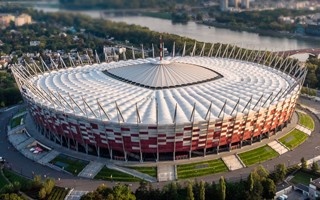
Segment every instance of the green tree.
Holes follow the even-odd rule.
[[[219,194],[219,199],[221,200],[225,200],[226,198],[226,185],[225,180],[223,176],[221,176],[219,180],[219,186],[218,190]]]
[[[45,199],[45,198],[47,194],[45,188],[41,188],[38,194],[39,199]]]
[[[187,189],[187,195],[186,199],[189,200],[194,200],[193,186],[191,182],[188,182]]]
[[[307,163],[304,157],[302,157],[300,161],[301,161],[301,168],[303,169],[307,169]]]
[[[269,178],[268,178],[263,181],[262,180],[263,192],[262,197],[266,199],[273,199],[276,193],[276,186],[273,180]]]
[[[218,195],[217,186],[215,182],[212,182],[212,184],[208,183],[205,183],[205,199],[212,199],[212,197],[217,197]]]
[[[247,181],[248,189],[249,192],[252,192],[254,187],[254,177],[253,172],[251,172],[248,177]]]
[[[46,179],[46,180],[43,185],[44,190],[45,188],[46,194],[46,195],[50,195],[52,191],[55,186],[55,183],[53,179]]]
[[[135,200],[136,198],[135,196],[130,189],[128,185],[125,185],[119,184],[115,186],[114,185],[112,192],[107,197],[108,200]]]
[[[163,188],[164,198],[170,200],[177,200],[179,199],[178,190],[178,186],[176,182],[172,182],[170,183]]]
[[[200,189],[199,200],[205,200],[205,185],[204,181],[200,181]]]
[[[286,166],[283,164],[279,164],[275,166],[274,179],[275,183],[278,183],[284,180],[287,172]]]
[[[137,199],[142,200],[148,200],[149,198],[149,197],[148,184],[146,181],[140,181],[140,185],[135,192],[135,195]]]
[[[313,172],[317,172],[319,170],[319,166],[317,162],[313,162],[311,168],[311,169]]]
[[[23,200],[25,199],[21,197],[17,194],[13,193],[8,193],[0,195],[0,199],[3,200]]]

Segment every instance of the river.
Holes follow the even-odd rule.
[[[155,31],[161,32],[165,32],[179,35],[184,36],[195,39],[202,42],[213,43],[218,42],[232,44],[252,49],[256,49],[278,51],[298,49],[311,48],[319,48],[319,41],[317,42],[306,41],[301,39],[278,37],[262,36],[255,33],[251,33],[243,31],[235,31],[223,28],[219,28],[211,27],[193,22],[189,22],[186,24],[174,24],[169,20],[162,19],[143,16],[124,16],[120,17],[116,16],[105,16],[105,19],[107,19],[118,22],[125,22],[129,24],[134,24],[143,26]],[[101,16],[100,11],[79,11],[82,13],[90,16],[96,18],[100,18]],[[36,7],[36,9],[43,10],[46,12],[55,12],[60,10],[55,8]]]

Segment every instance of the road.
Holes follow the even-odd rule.
[[[12,169],[25,176],[32,177],[32,172],[43,176],[45,175],[56,179],[57,186],[74,188],[77,190],[85,190],[90,191],[94,189],[98,186],[103,183],[111,187],[116,183],[114,182],[98,181],[80,178],[61,172],[56,171],[48,167],[43,166],[28,159],[18,152],[14,150],[10,143],[8,141],[6,135],[6,128],[5,128],[13,114],[19,110],[21,105],[0,114],[0,155],[5,157],[12,167]],[[307,160],[312,158],[320,154],[319,148],[317,148],[320,144],[320,125],[318,120],[310,111],[309,114],[315,119],[315,130],[308,140],[293,151],[290,151],[274,159],[262,163],[263,166],[271,172],[276,164],[282,163],[289,165],[300,163],[300,159],[303,157]],[[213,181],[217,182],[222,175],[229,181],[236,181],[241,179],[246,179],[249,174],[255,166],[243,168],[238,170],[225,173],[212,175],[203,177],[197,177],[198,180],[203,180],[209,182]],[[303,98],[301,101],[311,107],[319,108],[318,102],[311,101]],[[152,183],[155,188],[164,186],[167,182],[162,182],[160,183]],[[139,185],[139,183],[132,183],[132,190],[136,189]],[[180,180],[181,184],[186,180]]]
[[[13,115],[21,109],[25,105],[20,105],[9,109],[6,111],[0,112],[0,156],[4,157],[13,170],[25,176],[31,178],[33,175],[32,171],[36,174],[41,175],[51,176],[63,178],[73,178],[72,176],[65,173],[62,173],[34,162],[29,159],[25,157],[16,150],[7,139],[6,127]]]

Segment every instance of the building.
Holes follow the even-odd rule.
[[[106,158],[127,161],[160,161],[182,159],[189,159],[199,156],[204,156],[243,147],[262,140],[275,134],[290,122],[306,73],[306,69],[291,65],[285,67],[291,70],[279,70],[271,66],[264,65],[263,56],[259,54],[252,56],[253,61],[230,59],[231,54],[243,59],[246,51],[229,52],[221,51],[221,44],[214,57],[200,56],[189,56],[173,57],[138,59],[115,62],[95,64],[88,64],[81,66],[51,70],[34,76],[24,67],[18,65],[12,68],[13,73],[18,83],[22,95],[29,106],[29,110],[40,132],[49,139],[74,150]],[[277,55],[272,55],[273,59],[277,59]],[[256,59],[259,55],[259,64]]]
[[[228,0],[220,0],[220,10],[223,11],[227,11],[229,6],[228,5]]]
[[[250,0],[241,0],[241,7],[244,9],[249,9],[250,7]]]
[[[234,7],[234,8],[238,8],[238,7],[240,4],[240,0],[229,0],[229,1],[228,5]]]
[[[309,186],[309,197],[311,200],[315,200],[319,198],[320,196],[320,178],[313,180],[310,181]]]
[[[6,27],[9,26],[10,22],[13,21],[14,23],[15,19],[15,16],[14,16],[10,14],[0,14],[0,26]]]
[[[225,11],[229,10],[229,7],[234,7],[232,8],[238,9],[239,7],[239,6],[244,9],[249,9],[250,7],[250,0],[220,0],[220,9],[221,11]]]
[[[307,25],[305,29],[305,33],[309,35],[320,36],[320,22],[319,24],[315,23],[311,23],[307,24]]]
[[[15,18],[15,26],[22,26],[26,24],[31,24],[32,22],[31,16],[27,14],[23,14],[19,15],[19,16]]]
[[[41,42],[39,41],[30,41],[30,46],[39,46]]]

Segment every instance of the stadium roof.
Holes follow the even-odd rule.
[[[174,57],[176,58],[165,58],[175,63],[174,67],[169,64],[163,68],[170,70],[175,67],[179,68],[178,75],[172,75],[173,72],[159,72],[163,66],[151,64],[159,60],[153,58],[105,63],[82,66],[54,71],[33,77],[32,81],[36,86],[59,98],[52,98],[53,103],[44,98],[39,96],[29,89],[28,93],[31,98],[43,105],[66,112],[86,117],[100,119],[104,121],[151,124],[162,124],[183,123],[206,120],[208,116],[212,119],[218,118],[220,114],[227,115],[233,115],[239,112],[245,112],[274,104],[291,94],[298,91],[296,80],[284,73],[269,67],[254,63],[236,60],[221,58],[197,57]],[[193,84],[180,87],[175,87],[164,89],[153,89],[133,84],[132,82],[141,83],[151,86],[174,86],[182,83],[178,81],[159,81],[158,76],[168,76],[160,79],[165,80],[172,76],[178,77],[185,81]],[[143,69],[151,66],[152,70],[149,73],[150,78],[143,79],[144,75]],[[120,75],[127,80],[120,80],[105,74],[108,70],[120,77]],[[222,75],[219,79],[196,83],[199,80],[205,80]],[[183,75],[184,69],[188,70],[185,77]]]
[[[211,69],[196,65],[189,64],[180,62],[174,62],[166,61],[162,60],[162,61],[130,65],[121,67],[112,68],[105,71],[106,74],[119,79],[125,81],[129,82],[133,84],[154,89],[159,89],[176,87],[190,85],[217,79],[217,78],[222,77]]]

